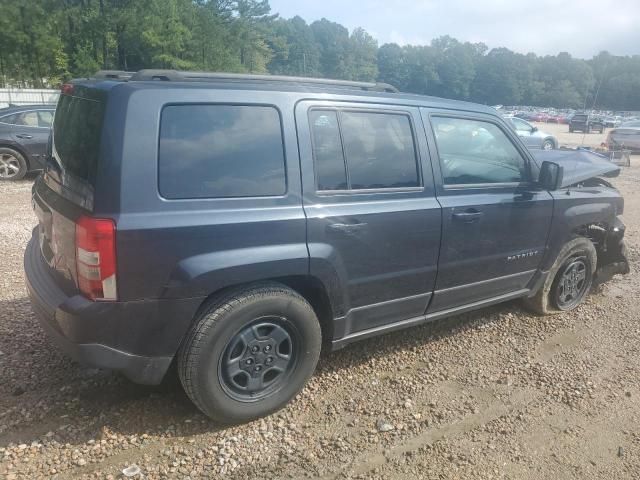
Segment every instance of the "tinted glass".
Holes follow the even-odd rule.
[[[98,159],[104,111],[104,100],[90,99],[77,96],[61,95],[59,100],[53,125],[52,148],[52,153],[65,173],[71,174],[76,177],[93,185],[95,181],[95,173]]]
[[[419,186],[418,170],[411,126],[408,117],[404,115],[375,113],[349,112],[341,112],[341,118],[344,147],[349,172],[350,188],[357,189],[393,188]]]
[[[317,186],[318,190],[339,190],[347,188],[347,183],[344,159],[336,111],[318,110],[312,110],[309,114],[309,119],[311,127],[316,178]]]
[[[39,121],[39,125],[40,127],[49,128],[51,125],[53,121],[53,111],[47,110],[43,110],[38,112]]]
[[[8,124],[15,124],[17,120],[18,116],[18,114],[11,114],[13,115],[8,115],[0,118],[0,122]]]
[[[257,106],[206,105],[178,105],[167,107],[162,111],[159,152],[159,186],[161,194],[167,198],[190,198],[268,196],[285,194],[286,185],[284,154],[280,118],[276,108]]]
[[[432,122],[438,150],[444,183],[448,185],[519,182],[526,178],[526,163],[520,154],[502,130],[492,123],[467,119],[433,117]]]

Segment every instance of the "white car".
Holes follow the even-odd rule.
[[[553,135],[542,131],[524,120],[513,116],[505,116],[518,135],[529,149],[535,149],[552,150],[558,148],[558,141]]]

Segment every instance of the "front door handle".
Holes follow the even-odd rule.
[[[469,209],[463,212],[453,213],[453,220],[465,223],[470,223],[477,222],[483,216],[483,212],[473,209]]]
[[[26,134],[16,134],[16,137],[22,139],[32,139],[33,137],[32,135]]]
[[[363,229],[367,226],[367,223],[335,223],[327,225],[327,230],[333,232],[345,233],[349,234],[357,232]]]

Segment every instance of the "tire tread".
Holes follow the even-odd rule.
[[[213,299],[203,307],[194,325],[190,330],[178,353],[178,374],[186,394],[200,411],[205,412],[214,419],[226,423],[230,422],[228,418],[216,416],[215,412],[208,412],[202,397],[202,393],[197,382],[195,381],[196,365],[201,352],[207,347],[205,340],[209,331],[230,312],[244,303],[260,297],[269,297],[277,295],[285,295],[301,301],[308,309],[310,314],[315,315],[314,310],[302,296],[285,285],[273,282],[269,282],[233,289],[219,297]]]

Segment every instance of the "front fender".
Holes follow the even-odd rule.
[[[613,195],[607,190],[596,188],[585,188],[583,189],[563,189],[555,192],[551,192],[554,198],[554,213],[547,253],[541,266],[542,271],[546,271],[553,265],[559,252],[565,244],[581,231],[584,226],[594,224],[611,225],[615,221],[620,198],[618,194]]]

